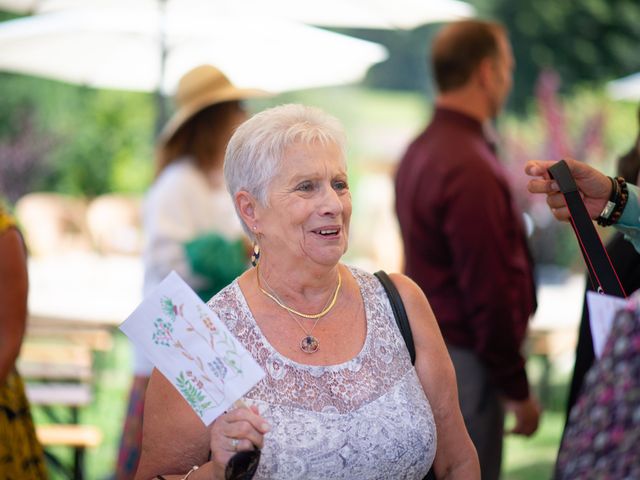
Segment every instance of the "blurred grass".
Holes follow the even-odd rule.
[[[115,468],[120,432],[125,413],[130,379],[131,357],[128,341],[121,332],[117,331],[114,334],[114,347],[112,351],[98,354],[96,360],[99,374],[96,378],[94,402],[82,411],[80,417],[81,422],[100,427],[104,436],[102,444],[97,448],[87,452],[85,465],[87,480],[104,480],[111,479]],[[550,376],[548,393],[545,400],[545,410],[539,430],[532,438],[507,436],[505,440],[503,466],[503,480],[541,480],[550,479],[564,421],[564,403],[569,375],[554,368]],[[528,368],[533,385],[537,385],[543,374],[543,361],[539,358],[534,357],[529,360]],[[66,462],[71,461],[71,451],[67,449],[57,449],[52,451]],[[34,408],[34,417],[37,422],[47,422],[44,412],[39,408]],[[51,480],[61,480],[65,477],[50,468]],[[67,412],[56,410],[61,416]]]

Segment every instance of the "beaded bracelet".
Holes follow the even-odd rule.
[[[609,200],[597,220],[598,225],[603,226],[610,226],[616,223],[622,215],[628,199],[628,190],[626,182],[623,177],[617,177],[615,178],[609,177],[612,182],[612,192]]]

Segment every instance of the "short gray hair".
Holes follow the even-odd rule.
[[[268,202],[268,190],[272,181],[277,174],[287,148],[295,144],[309,145],[315,143],[323,145],[336,145],[342,154],[342,159],[346,166],[345,152],[346,140],[342,125],[336,118],[317,108],[298,104],[284,104],[263,111],[253,116],[238,127],[227,145],[224,163],[224,173],[226,186],[235,203],[235,194],[242,190],[249,192],[261,205],[266,206]],[[246,233],[254,240],[254,235],[242,221]]]

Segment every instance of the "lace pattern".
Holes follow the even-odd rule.
[[[265,370],[267,376],[244,397],[247,402],[258,405],[262,414],[272,424],[272,431],[266,436],[260,465],[255,478],[300,479],[324,478],[341,479],[421,479],[427,472],[435,456],[436,430],[432,413],[395,321],[387,296],[378,280],[374,276],[352,267],[351,272],[357,281],[364,301],[367,326],[367,333],[363,348],[353,359],[338,365],[314,366],[297,363],[278,353],[263,335],[251,313],[237,281],[219,293],[209,304]]]

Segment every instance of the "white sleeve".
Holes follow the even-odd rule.
[[[198,288],[199,280],[193,274],[187,262],[183,245],[197,235],[197,224],[194,216],[198,210],[193,202],[208,201],[200,195],[201,188],[192,181],[193,177],[179,172],[171,172],[178,175],[169,175],[159,178],[149,191],[144,206],[143,221],[146,241],[144,255],[145,276],[144,281],[144,291],[145,295],[153,288],[173,269],[193,288]]]

